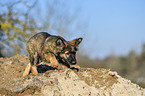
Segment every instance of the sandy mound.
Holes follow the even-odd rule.
[[[100,69],[84,68],[80,68],[79,72],[74,71],[68,68],[66,68],[62,70],[56,70],[47,66],[38,66],[38,70],[44,70],[45,73],[39,73],[38,75],[34,76],[31,74],[25,77],[22,77],[22,75],[26,66],[29,62],[28,58],[26,56],[16,55],[16,56],[9,58],[0,58],[0,96],[4,96],[2,95],[9,96],[59,96],[145,96],[145,89],[139,87],[138,85],[131,83],[131,81],[123,78],[118,75],[116,74],[118,73],[105,69]],[[52,70],[47,70],[50,69]]]

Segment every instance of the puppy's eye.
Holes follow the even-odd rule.
[[[78,51],[78,47],[75,47],[74,50],[77,51]]]

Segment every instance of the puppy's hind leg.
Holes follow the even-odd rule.
[[[34,59],[34,63],[32,63],[32,65],[30,69],[33,74],[36,75],[38,74],[37,67],[36,67],[39,62],[39,58],[40,59],[38,54],[39,53],[35,52]]]
[[[23,77],[27,76],[29,73],[30,72],[31,64],[29,63],[26,67],[26,68],[23,74]]]

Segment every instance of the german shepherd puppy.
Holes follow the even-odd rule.
[[[24,76],[28,75],[30,71],[35,75],[37,75],[38,74],[37,69],[37,67],[36,67],[39,63],[44,62],[51,63],[51,67],[59,69],[62,69],[59,67],[59,63],[61,63],[65,65],[70,68],[71,68],[71,65],[75,65],[77,63],[76,60],[76,53],[78,50],[78,45],[81,43],[82,39],[83,38],[78,38],[71,41],[67,41],[63,38],[59,36],[51,35],[45,32],[41,32],[36,34],[29,39],[27,43],[27,51],[28,49],[30,63],[27,66],[23,75]]]

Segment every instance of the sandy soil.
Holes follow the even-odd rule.
[[[31,74],[25,77],[22,77],[24,71],[26,66],[29,62],[28,57],[19,55],[16,55],[10,58],[0,58],[0,96],[93,96],[97,95],[98,96],[131,96],[145,96],[145,91],[144,89],[139,87],[138,85],[131,83],[132,82],[121,77],[115,72],[111,72],[110,70],[104,69],[81,68],[78,72],[68,68],[65,68],[61,70],[56,70],[56,69],[49,66],[41,65],[37,66],[37,71],[38,69],[39,74],[35,76]]]

